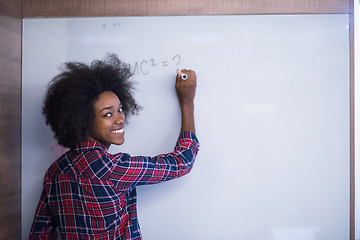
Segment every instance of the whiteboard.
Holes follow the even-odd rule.
[[[350,137],[349,14],[319,15],[264,15],[218,16],[126,17],[23,19],[22,141],[22,219],[23,239],[28,235],[42,187],[42,179],[47,168],[64,150],[55,141],[41,114],[42,101],[47,83],[59,72],[58,68],[64,61],[80,61],[88,63],[92,60],[103,58],[107,52],[117,53],[121,59],[130,64],[135,72],[134,79],[137,83],[136,98],[143,109],[138,116],[131,117],[126,128],[125,143],[121,146],[111,146],[110,152],[122,151],[135,155],[152,155],[172,151],[180,129],[180,112],[174,88],[176,69],[189,68],[197,72],[198,84],[195,106],[196,128],[201,147],[193,169],[188,175],[172,181],[155,185],[138,187],[138,214],[144,240],[240,239],[245,240],[328,240],[349,239],[350,217]]]

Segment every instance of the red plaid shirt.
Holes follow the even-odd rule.
[[[184,175],[190,171],[192,167],[200,145],[195,135],[190,132],[184,132],[180,136],[173,152],[152,157],[137,156],[133,157],[124,153],[120,153],[113,155],[107,152],[106,148],[97,142],[83,142],[74,149],[70,150],[51,165],[44,177],[44,187],[37,208],[29,239],[57,239],[56,227],[60,231],[62,239],[142,239],[137,218],[136,197],[136,186],[140,185],[157,183],[173,179]]]

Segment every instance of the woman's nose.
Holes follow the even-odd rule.
[[[115,123],[117,124],[121,124],[124,123],[125,119],[125,114],[122,112],[118,112],[116,115]]]

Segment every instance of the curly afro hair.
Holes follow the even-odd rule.
[[[43,109],[43,114],[46,120],[46,124],[50,126],[59,144],[69,148],[73,148],[79,143],[87,140],[94,121],[95,115],[93,104],[100,94],[105,91],[112,91],[117,95],[122,104],[125,115],[138,113],[140,109],[133,97],[134,83],[129,79],[133,74],[129,65],[124,63],[119,60],[116,54],[109,54],[102,60],[93,60],[90,65],[78,62],[67,62],[60,68],[61,72],[52,79],[49,84],[45,95]]]

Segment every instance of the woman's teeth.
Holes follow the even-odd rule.
[[[124,131],[123,127],[122,129],[114,130],[111,131],[114,133],[123,133]]]

